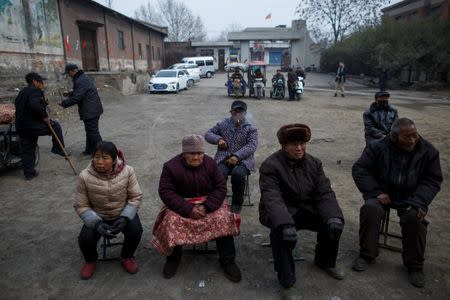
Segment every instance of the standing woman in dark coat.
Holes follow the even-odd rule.
[[[78,66],[72,63],[68,63],[65,67],[65,72],[62,74],[66,74],[73,79],[73,91],[69,93],[65,93],[64,96],[68,96],[68,99],[63,100],[60,104],[62,107],[66,108],[77,104],[80,118],[84,123],[86,134],[86,143],[85,150],[81,153],[84,155],[92,155],[96,145],[103,140],[99,131],[99,120],[100,116],[103,112],[102,104],[98,94],[97,89],[92,79],[87,76],[83,71],[78,69]]]

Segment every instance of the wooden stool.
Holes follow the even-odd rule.
[[[187,245],[183,246],[183,252],[189,254],[195,255],[200,254],[216,254],[217,252],[215,248],[213,249],[209,248],[208,246],[209,242],[204,242],[206,243],[192,245],[192,248],[185,248],[189,246]],[[215,241],[210,241],[213,242]]]
[[[111,247],[123,245],[123,242],[111,242],[112,238],[109,238],[105,236],[103,236],[103,240],[101,246],[102,255],[101,258],[98,259],[98,261],[106,261],[119,260],[120,258],[120,256],[108,257],[107,254],[107,248],[111,248]]]
[[[402,239],[402,236],[399,234],[391,232],[389,232],[389,231],[389,230],[390,208],[386,209],[381,223],[380,228],[379,234],[380,232],[378,246],[389,250],[398,252],[402,252],[402,248],[388,244],[388,238]]]

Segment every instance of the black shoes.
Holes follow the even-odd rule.
[[[242,278],[240,269],[239,268],[236,264],[237,263],[229,263],[225,264],[221,264],[221,266],[227,278],[228,279],[233,282],[240,282]]]
[[[369,266],[369,264],[373,264],[375,263],[375,259],[369,260],[364,258],[360,256],[359,256],[353,261],[352,268],[353,270],[358,272],[362,272],[367,270]]]
[[[165,265],[164,263],[163,272],[163,277],[167,279],[169,279],[173,277],[176,273],[178,267],[180,263],[181,259],[167,259]]]
[[[39,174],[39,172],[35,170],[34,171],[34,172],[30,174],[25,175],[25,180],[29,181],[38,176]]]
[[[425,284],[425,276],[423,270],[409,270],[408,273],[408,279],[410,283],[414,286],[419,288],[423,288]]]

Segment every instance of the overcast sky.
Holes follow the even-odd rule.
[[[195,15],[199,15],[204,23],[208,38],[215,38],[227,25],[234,24],[238,24],[244,27],[273,27],[277,25],[287,25],[289,28],[292,20],[298,18],[295,13],[296,6],[302,1],[292,0],[195,0],[182,0],[191,10]],[[148,0],[112,0],[112,9],[131,17],[134,17],[134,12],[139,6],[148,2]],[[107,6],[108,0],[94,0],[100,3]],[[151,3],[156,5],[157,0],[151,0]],[[266,19],[267,14],[271,14],[271,19]],[[398,2],[401,0],[395,0],[390,3]]]
[[[217,36],[228,24],[238,24],[244,27],[273,27],[277,25],[283,24],[290,27],[292,20],[297,18],[295,15],[295,9],[299,1],[293,0],[219,0],[184,0],[183,2],[189,7],[194,14],[200,16],[205,26],[209,39]],[[134,17],[135,10],[142,4],[146,4],[148,0],[112,0],[112,9],[131,17]],[[107,0],[95,0],[104,5],[109,1]],[[270,13],[271,19],[264,19]],[[157,1],[151,0],[151,3],[156,4]]]

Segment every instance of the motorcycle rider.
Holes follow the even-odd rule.
[[[237,79],[242,80],[243,78],[243,77],[238,68],[236,68],[231,76],[231,78],[232,80]]]
[[[292,69],[294,68],[289,68],[288,77],[288,86],[289,96],[289,100],[293,100],[295,99],[295,95],[296,85],[298,78],[296,72]]]
[[[283,89],[285,85],[285,80],[284,76],[281,72],[281,70],[277,70],[275,75],[274,75],[272,79],[272,83],[275,84],[280,78],[283,82]]]

